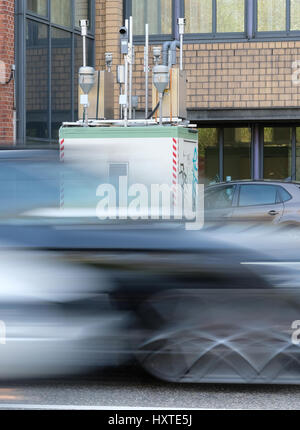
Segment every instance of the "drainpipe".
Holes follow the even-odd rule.
[[[169,50],[171,46],[172,42],[170,41],[168,41],[163,44],[162,55],[162,65],[167,66],[168,66],[169,60],[168,56],[169,54]]]
[[[174,39],[179,40],[179,29],[177,24],[178,22],[178,18],[184,17],[184,2],[183,2],[180,0],[173,0],[173,17],[174,15],[173,24],[173,35]]]
[[[171,44],[170,48],[171,52],[171,61],[170,66],[175,65],[176,63],[176,50],[177,48],[180,49],[180,42],[178,40],[174,40]]]

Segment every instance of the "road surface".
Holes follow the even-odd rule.
[[[134,366],[106,371],[78,378],[36,381],[0,382],[0,409],[73,409],[160,408],[246,409],[300,409],[300,386],[268,386],[234,385],[176,384],[159,381],[146,374]]]

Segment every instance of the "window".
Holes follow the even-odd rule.
[[[38,15],[45,16],[45,17],[48,16],[48,0],[27,0],[27,7],[28,11],[34,13]]]
[[[230,180],[251,179],[251,140],[252,138],[251,129],[247,128],[224,128],[224,178],[229,178]]]
[[[300,0],[291,0],[291,17],[290,30],[293,31],[300,31]]]
[[[185,16],[187,21],[186,32],[189,33],[236,33],[243,33],[245,30],[245,0],[184,0],[185,12]]]
[[[232,205],[234,194],[236,188],[237,187],[232,185],[230,186],[223,187],[220,189],[208,191],[205,195],[205,209],[208,210],[221,209],[230,208]]]
[[[289,192],[284,189],[285,188],[280,187],[279,188],[281,199],[284,202],[286,202],[292,199],[292,197],[289,193]]]
[[[186,33],[212,33],[213,29],[213,10],[211,1],[203,0],[185,0],[185,6],[186,28]]]
[[[264,179],[277,179],[290,180],[292,173],[292,128],[288,127],[275,127],[271,128],[264,128]]]
[[[286,28],[286,0],[257,0],[257,27],[259,32],[265,31],[284,31]]]
[[[200,128],[199,131],[199,179],[203,182],[210,184],[215,183],[221,181],[218,175],[219,171],[219,150],[218,133],[218,129],[214,128]]]
[[[295,31],[300,31],[300,0],[256,0],[257,20],[256,28],[258,33],[272,33],[283,32],[288,35]]]
[[[82,64],[82,41],[78,25],[80,19],[91,18],[91,5],[95,3],[92,0],[46,0],[27,0],[26,27],[26,80],[25,84],[26,102],[26,136],[28,142],[57,142],[59,128],[62,122],[78,120],[78,70]],[[88,64],[93,65],[94,61],[93,50],[94,45],[93,26],[91,21],[90,29],[87,40]],[[47,8],[48,3],[50,5],[49,16]]]
[[[71,4],[71,0],[51,0],[51,21],[56,24],[69,27],[71,26],[72,19]]]
[[[244,0],[217,0],[216,8],[217,10],[217,32],[221,33],[244,32],[245,26],[244,22],[245,12],[245,4]]]
[[[74,23],[76,27],[79,27],[79,21],[82,19],[89,19],[87,20],[91,21],[91,2],[86,0],[75,0],[75,23]]]
[[[153,35],[157,35],[172,34],[172,0],[132,0],[131,4],[134,28],[134,35],[145,35],[145,24],[148,23],[149,25],[149,34]]]
[[[242,185],[240,188],[239,206],[247,206],[270,205],[274,204],[279,203],[280,200],[278,194],[278,187],[269,185]]]
[[[298,126],[296,129],[296,166],[296,181],[300,181],[300,129]]]

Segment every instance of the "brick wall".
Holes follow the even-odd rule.
[[[105,52],[112,52],[113,56],[113,71],[116,77],[116,66],[121,63],[119,43],[119,29],[123,22],[123,0],[112,0],[108,1],[104,0],[96,0],[96,32],[95,36],[96,50],[96,63],[95,65],[98,70],[104,70],[105,66]],[[119,90],[117,84],[115,86],[114,100],[115,112],[115,118],[119,117],[119,109],[118,100]]]
[[[297,106],[300,100],[300,87],[293,86],[292,77],[293,72],[292,63],[300,57],[300,42],[268,42],[262,43],[250,42],[242,43],[199,45],[187,45],[187,50],[185,55],[187,62],[186,67],[189,78],[188,101],[189,107],[230,108],[256,108]]]
[[[1,75],[1,82],[5,81],[9,79],[12,64],[14,64],[14,0],[0,0],[0,59],[2,67],[1,68],[2,72]],[[0,83],[0,143],[12,142],[14,139],[13,114],[14,96],[14,84],[12,80],[7,86]]]
[[[293,42],[265,42],[194,44],[184,44],[184,61],[188,79],[187,102],[188,108],[248,108],[295,107],[300,105],[300,85],[293,85],[292,78],[294,70],[292,66],[294,61],[300,60],[300,41]],[[138,47],[137,51],[134,78],[134,86],[138,95],[142,96],[140,106],[144,107],[143,47]]]

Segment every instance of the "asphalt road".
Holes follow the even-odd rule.
[[[0,384],[0,409],[79,409],[152,408],[177,408],[230,409],[300,409],[300,386],[274,386],[226,385],[215,385],[194,384],[190,385],[167,383],[156,380],[135,367],[115,369],[75,379],[13,382]]]

